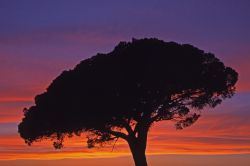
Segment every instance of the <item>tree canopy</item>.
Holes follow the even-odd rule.
[[[130,143],[131,137],[139,139],[141,132],[145,130],[146,134],[152,124],[159,121],[170,120],[174,123],[177,129],[181,129],[194,123],[199,117],[202,109],[207,106],[214,107],[222,102],[223,99],[233,96],[238,75],[232,68],[226,66],[217,58],[211,53],[207,53],[189,44],[180,44],[173,42],[166,42],[154,38],[146,39],[133,39],[132,42],[120,42],[110,53],[104,54],[98,54],[79,63],[74,69],[62,72],[49,86],[45,92],[35,97],[35,105],[24,109],[24,117],[18,128],[21,136],[28,144],[42,139],[51,138],[55,139],[54,145],[57,149],[62,147],[63,138],[66,136],[78,135],[83,132],[87,132],[88,146],[91,147],[111,141],[117,138],[122,138],[126,140]]]

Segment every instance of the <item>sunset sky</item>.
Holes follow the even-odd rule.
[[[82,60],[90,57],[99,52],[106,53],[110,51],[121,41],[130,41],[134,38],[156,37],[165,41],[174,41],[180,43],[188,43],[208,52],[212,52],[227,65],[235,69],[239,74],[236,94],[232,99],[228,99],[215,109],[208,109],[204,111],[201,118],[192,126],[183,130],[175,130],[174,125],[168,122],[162,122],[154,125],[150,130],[147,151],[148,160],[150,165],[159,166],[171,165],[180,166],[184,164],[188,166],[224,165],[231,166],[247,166],[250,162],[250,0],[138,0],[127,0],[121,1],[112,0],[0,0],[0,133],[0,166],[7,166],[38,165],[36,166],[53,165],[79,165],[94,166],[109,165],[132,166],[133,162],[127,144],[119,140],[112,153],[112,145],[99,149],[87,149],[84,136],[66,140],[63,150],[54,150],[50,141],[35,143],[32,147],[27,146],[17,133],[17,125],[22,120],[23,108],[31,106],[35,95],[42,93],[55,77],[59,75],[63,70],[71,69]]]

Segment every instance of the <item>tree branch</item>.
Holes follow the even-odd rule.
[[[125,121],[125,127],[129,135],[134,135],[134,132],[128,122],[127,124]]]
[[[106,130],[106,132],[111,133],[109,134],[116,136],[114,137],[119,137],[124,139],[127,140],[128,139],[128,135],[125,134],[121,132],[117,131],[110,130]]]
[[[115,145],[119,138],[118,136],[117,139],[116,139],[112,148],[112,151],[110,152],[113,152]]]

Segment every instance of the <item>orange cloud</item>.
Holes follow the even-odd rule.
[[[163,154],[246,154],[244,153],[250,154],[250,132],[249,128],[250,124],[249,117],[249,106],[247,102],[244,101],[249,99],[249,93],[240,93],[230,100],[225,101],[224,103],[213,110],[205,110],[199,120],[193,126],[180,130],[175,130],[173,122],[161,122],[154,124],[149,133],[147,152],[148,155]],[[0,160],[21,159],[37,159],[82,158],[91,158],[114,157],[131,155],[128,146],[125,141],[120,140],[117,142],[113,152],[112,151],[113,144],[107,146],[103,148],[87,149],[86,144],[86,138],[83,136],[65,140],[65,147],[61,150],[57,150],[53,149],[51,141],[47,140],[35,143],[31,147],[27,146],[17,133],[17,126],[15,127],[12,122],[12,127],[11,131],[3,132],[0,127]],[[28,103],[16,102],[8,102],[7,100],[2,103],[1,109],[5,109],[10,111],[4,116],[8,119],[0,118],[2,130],[12,119],[16,124],[21,121],[22,113],[21,109]],[[12,98],[8,101],[13,101],[20,98]],[[3,110],[0,117],[4,115]]]
[[[250,132],[249,128],[250,124],[249,117],[249,104],[245,101],[249,99],[249,93],[241,93],[236,95],[233,99],[225,101],[224,103],[213,110],[205,110],[199,120],[193,126],[180,130],[175,130],[173,122],[161,122],[154,124],[149,133],[147,152],[148,155],[161,154],[246,154],[244,153],[250,154]],[[61,150],[57,150],[53,149],[51,141],[47,140],[35,143],[31,147],[27,146],[17,133],[17,126],[12,126],[17,124],[21,121],[22,113],[22,108],[33,103],[22,101],[31,98],[22,98],[14,97],[12,98],[7,98],[0,102],[0,109],[5,111],[0,111],[0,160],[23,159],[37,159],[82,158],[91,158],[114,157],[130,155],[130,152],[128,146],[125,141],[120,140],[117,142],[113,153],[112,150],[113,144],[107,146],[103,148],[87,149],[86,144],[86,138],[83,136],[65,140],[65,147]],[[12,122],[11,127],[8,131],[5,126],[8,126],[9,122]],[[20,102],[14,102],[14,100],[20,100]]]
[[[160,122],[152,127],[149,134],[147,152],[148,155],[171,154],[243,154],[250,154],[250,133],[248,129],[250,124],[249,123],[237,123],[241,120],[240,116],[236,117],[225,114],[226,115],[216,115],[216,112],[211,112],[211,114],[207,113],[207,116],[204,115],[197,123],[190,127],[183,130],[176,130],[171,122]],[[125,141],[119,140],[116,144],[114,151],[111,153],[113,144],[107,146],[103,148],[87,149],[86,146],[86,137],[75,137],[65,140],[65,147],[61,150],[57,150],[53,149],[51,141],[47,140],[35,143],[31,147],[27,146],[21,138],[16,134],[14,135],[2,135],[0,138],[0,147],[2,147],[0,153],[0,160],[21,159],[50,159],[73,158],[92,158],[115,157],[131,155],[128,146]],[[227,121],[231,121],[232,125],[227,127]]]

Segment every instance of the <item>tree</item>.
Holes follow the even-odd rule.
[[[169,120],[174,122],[177,129],[182,129],[191,125],[200,117],[201,110],[205,107],[214,107],[222,102],[223,99],[232,97],[235,91],[235,84],[239,75],[231,67],[225,67],[223,63],[212,54],[203,51],[188,44],[178,44],[174,42],[166,42],[156,39],[133,39],[132,42],[120,42],[111,53],[103,54],[99,54],[83,61],[72,70],[62,72],[49,86],[45,93],[35,96],[35,105],[24,109],[24,117],[18,127],[20,135],[28,145],[35,141],[51,138],[55,141],[53,144],[55,148],[62,148],[64,137],[70,137],[73,135],[79,135],[84,132],[87,133],[87,143],[89,148],[107,143],[115,140],[121,138],[127,141],[133,156],[134,160],[136,166],[146,166],[147,164],[145,153],[147,141],[148,132],[153,123],[165,120]]]

